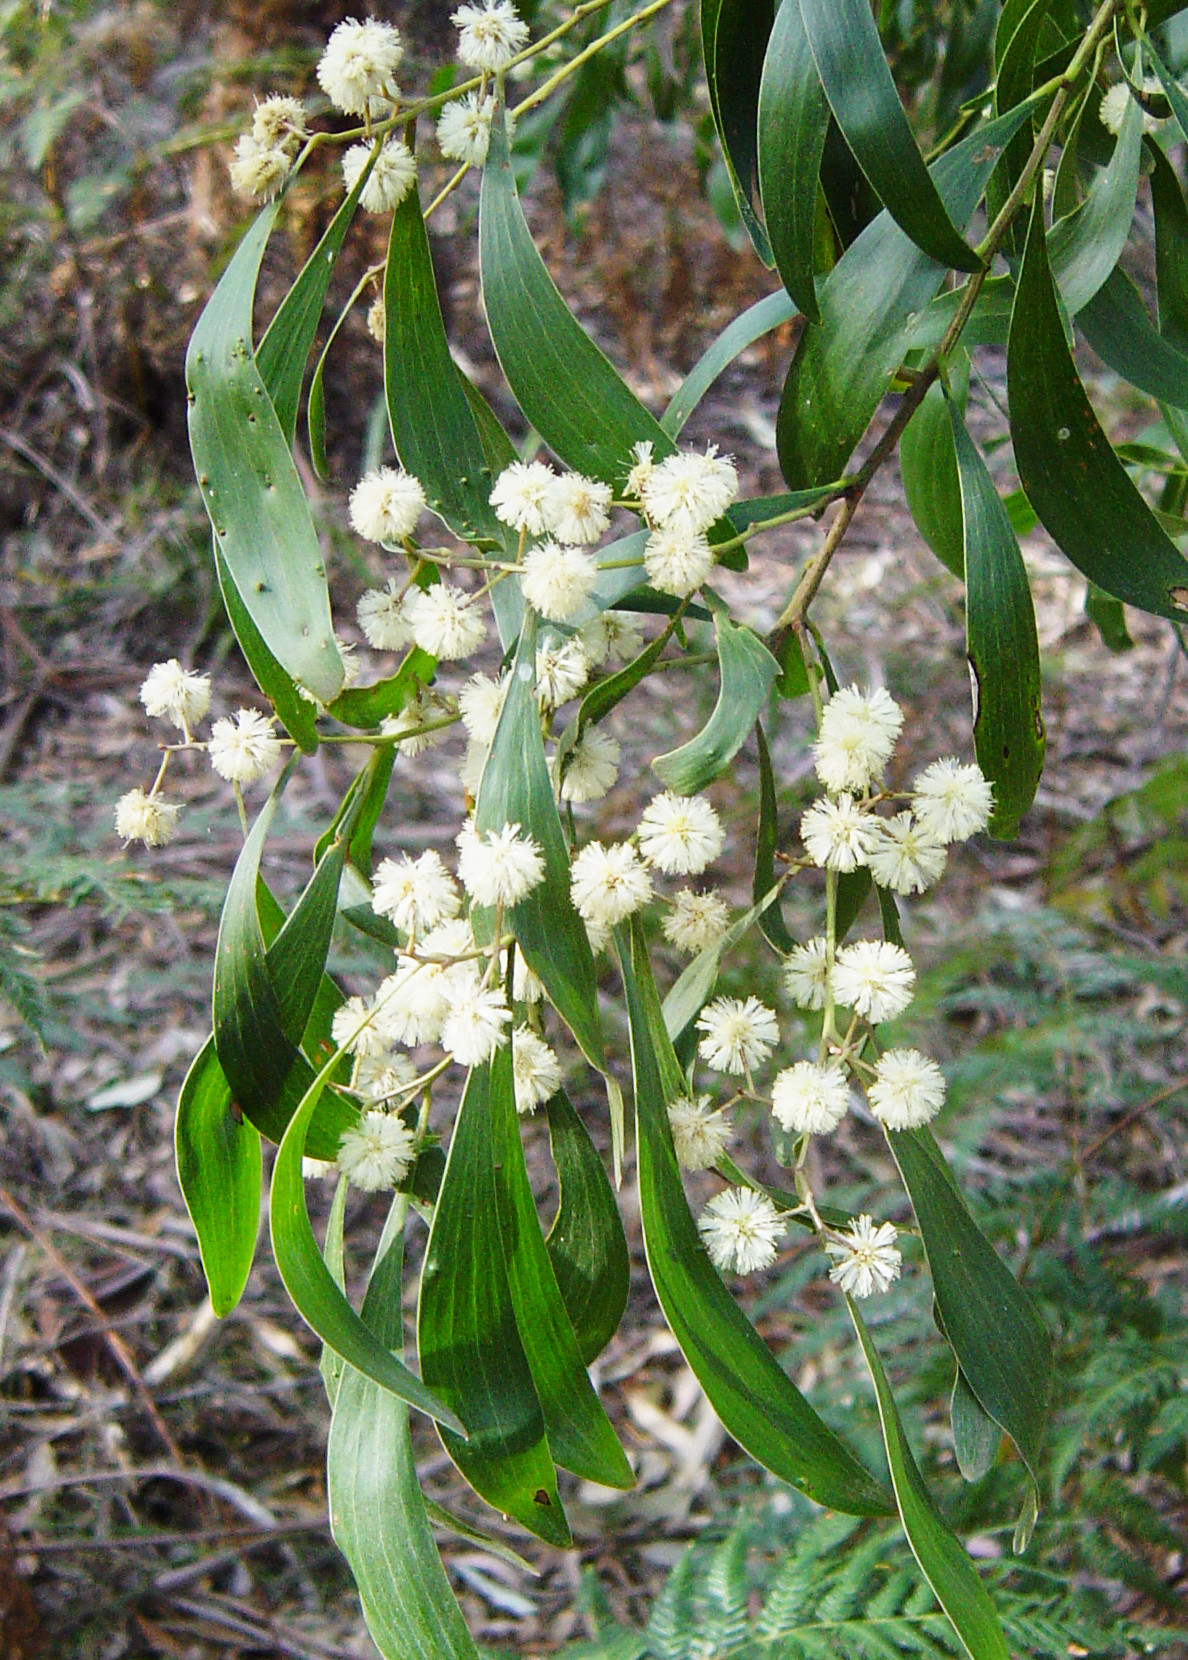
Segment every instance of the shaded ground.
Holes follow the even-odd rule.
[[[369,1654],[354,1595],[326,1528],[323,1462],[327,1418],[313,1341],[290,1310],[263,1245],[243,1305],[220,1327],[208,1318],[198,1257],[172,1171],[171,1110],[186,1065],[206,1034],[213,931],[240,833],[222,789],[197,759],[174,770],[188,812],[176,844],[155,855],[122,854],[110,835],[113,800],[156,765],[135,693],[151,661],[174,652],[215,672],[219,714],[252,694],[214,604],[203,514],[184,467],[180,351],[234,227],[217,147],[161,162],[119,228],[14,238],[45,279],[29,289],[37,312],[0,358],[4,730],[0,742],[6,958],[43,1014],[45,1049],[0,1007],[0,1198],[10,1217],[0,1263],[1,1482],[9,1541],[0,1551],[0,1649],[86,1655]],[[1185,1071],[1183,996],[1138,977],[1098,983],[1117,956],[1182,967],[1188,947],[1179,809],[1098,811],[1186,750],[1188,691],[1177,645],[1163,626],[1133,617],[1134,650],[1111,657],[1082,615],[1083,586],[1038,537],[1028,544],[1046,665],[1049,762],[1042,793],[1017,843],[970,847],[934,901],[911,908],[908,938],[926,966],[919,1026],[954,1069],[956,1111],[945,1127],[967,1187],[996,1199],[1038,1162],[1072,1171],[1060,1212],[1019,1233],[1018,1246],[1051,1237],[1057,1263],[1102,1235],[1116,1265],[1185,1317],[1180,1238],[1151,1224],[1155,1203],[1188,1191],[1182,1116],[1147,1104]],[[664,1328],[643,1271],[629,1161],[621,1199],[635,1258],[633,1305],[597,1376],[640,1475],[641,1494],[615,1506],[591,1490],[566,1494],[578,1547],[562,1556],[511,1540],[541,1571],[537,1579],[456,1538],[442,1545],[476,1637],[538,1652],[581,1632],[579,1573],[592,1566],[619,1613],[639,1618],[682,1546],[737,1505],[774,1503],[772,1488],[725,1441]],[[534,187],[532,227],[568,299],[651,407],[659,409],[709,337],[771,282],[750,257],[728,251],[699,195],[690,144],[638,122],[621,140],[616,192],[601,195],[580,234],[567,229],[548,181]],[[960,590],[921,545],[888,470],[869,495],[819,610],[841,674],[887,683],[910,711],[903,769],[969,743]],[[376,569],[345,534],[344,501],[379,384],[378,358],[359,317],[349,325],[328,385],[336,484],[316,494],[340,618]],[[748,496],[779,489],[772,426],[790,335],[754,347],[717,386],[687,430],[736,454]],[[796,1336],[800,1385],[836,1411],[863,1395],[818,1279],[792,1262],[757,1291],[762,1330],[777,1347]],[[647,793],[649,757],[697,729],[713,697],[663,676],[615,720],[625,755],[619,786],[585,820],[613,834],[631,826]],[[1151,1583],[1101,1571],[1116,1610],[1165,1622],[1184,1571],[1183,1479],[1118,1464],[1165,1530],[1132,1546]],[[379,850],[447,844],[461,812],[456,739],[399,768]],[[500,412],[511,413],[478,314],[466,195],[439,224],[435,249],[453,335]],[[269,881],[286,896],[300,886],[313,837],[351,776],[340,755],[323,751],[295,780],[268,857]],[[818,528],[779,531],[725,591],[756,628],[769,627]],[[712,794],[733,832],[722,881],[738,903],[749,895],[754,756],[748,752]],[[786,827],[808,794],[807,710],[791,707],[773,744]],[[887,1161],[859,1127],[840,1136],[827,1175],[856,1195],[888,1187]],[[159,74],[195,19],[179,13],[172,42],[102,47],[99,75]],[[909,1402],[942,1480],[953,1473],[941,1403],[947,1380],[926,1378]],[[325,220],[312,190],[287,218],[287,247],[265,284],[272,297]],[[490,1527],[427,1432],[421,1466],[432,1495]],[[259,47],[269,21],[229,10],[211,45],[225,59]],[[246,107],[245,92],[198,78],[188,118],[209,124]],[[1102,1211],[1096,1190],[1102,1148],[1143,1223]],[[377,960],[343,939],[332,964],[355,990],[373,984]],[[356,1271],[378,1229],[376,1206],[354,1198],[347,1226]],[[920,1344],[929,1326],[918,1278],[894,1309]],[[772,961],[752,952],[734,972],[750,988],[774,984]],[[1049,1008],[1061,983],[1082,1014],[1054,1037]],[[1085,870],[1063,876],[1059,855],[1073,833],[1084,840]],[[788,908],[796,933],[817,927],[811,894]],[[756,1125],[742,1125],[743,1143],[758,1162],[771,1158]],[[580,1103],[605,1145],[604,1106],[591,1095]],[[360,247],[339,279],[345,291],[374,250]],[[124,21],[168,29],[160,14],[130,7]],[[299,44],[315,50],[323,20],[312,13]],[[978,422],[997,422],[989,397],[974,387]],[[532,1156],[547,1203],[547,1167],[536,1131]],[[869,1433],[869,1401],[853,1406],[859,1434]],[[1102,1498],[1082,1501],[1108,1534]],[[1102,384],[1112,419],[1130,418]]]

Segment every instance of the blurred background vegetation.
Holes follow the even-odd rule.
[[[235,1320],[215,1334],[201,1312],[202,1275],[172,1173],[169,1129],[176,1086],[205,1031],[211,941],[238,834],[226,801],[205,776],[188,777],[186,835],[156,858],[124,857],[111,839],[111,803],[153,763],[135,692],[150,662],[173,653],[214,673],[225,703],[251,696],[212,584],[206,521],[189,470],[182,371],[185,339],[249,215],[226,185],[226,158],[257,93],[292,89],[317,113],[316,57],[347,6],[326,0],[0,0],[0,1095],[0,1202],[6,1213],[0,1280],[0,1654],[368,1654],[350,1584],[325,1530],[324,1414],[311,1346],[263,1263]],[[1036,1537],[1021,1562],[1009,1548],[1023,1474],[1005,1457],[972,1487],[959,1480],[947,1428],[947,1391],[922,1271],[897,1284],[878,1334],[930,1478],[997,1584],[1020,1655],[1184,1653],[1188,1572],[1188,1136],[1188,712],[1182,644],[1165,625],[1134,618],[1130,649],[1111,657],[1084,617],[1076,582],[1032,542],[1048,688],[1049,777],[1018,843],[973,848],[933,903],[913,908],[909,943],[926,968],[906,1029],[947,1061],[952,1094],[940,1131],[986,1230],[1040,1298],[1059,1347],[1059,1399]],[[600,1377],[640,1472],[641,1493],[616,1506],[596,1491],[575,1495],[579,1551],[531,1555],[537,1578],[474,1542],[442,1537],[447,1561],[480,1641],[538,1652],[570,1643],[613,1659],[949,1653],[947,1634],[892,1533],[867,1525],[857,1553],[839,1553],[857,1524],[822,1517],[723,1445],[646,1292],[629,1181],[622,1194],[639,1270],[632,1308]],[[661,399],[712,333],[773,282],[744,250],[700,80],[695,5],[676,4],[647,42],[600,57],[517,135],[517,161],[538,236],[568,298],[643,393]],[[904,699],[921,748],[962,747],[965,697],[958,590],[920,545],[892,480],[872,497],[858,554],[823,613],[838,664]],[[903,92],[932,138],[986,82],[997,0],[883,0],[881,22]],[[877,1458],[877,1419],[838,1307],[800,1257],[758,1291],[752,1310],[816,1404]],[[343,529],[342,492],[376,445],[377,358],[359,316],[345,331],[327,380],[336,488],[315,497],[344,616],[369,573]],[[758,489],[777,487],[770,425],[788,332],[749,352],[698,415],[696,431],[733,449]],[[475,198],[464,193],[433,244],[451,332],[480,382],[513,421],[482,327],[469,249]],[[329,160],[288,196],[263,287],[272,302],[325,226],[338,186]],[[376,6],[408,33],[410,85],[448,76],[450,0]],[[312,824],[339,784],[332,756],[291,799],[273,858],[280,889],[299,885]],[[394,798],[406,846],[442,838],[447,764],[429,755]],[[890,1173],[860,1142],[841,1137],[830,1176],[852,1206],[875,1205]],[[735,832],[731,892],[746,897],[754,780],[744,765],[721,799]],[[802,718],[794,711],[776,753],[786,822],[809,797]],[[747,579],[758,619],[806,543],[798,526]],[[357,239],[335,282],[343,295],[382,246],[376,229]],[[165,1444],[110,1348],[124,1342],[173,1444]],[[775,966],[756,952],[731,968],[739,989],[774,987]],[[454,1506],[464,1502],[426,1433],[425,1476]],[[649,717],[667,748],[672,721],[697,720],[660,691]],[[374,976],[357,940],[339,944],[336,971]],[[1094,381],[1115,422],[1134,417],[1116,386]],[[631,815],[630,765],[606,814]],[[973,404],[993,416],[993,358]],[[1188,30],[1170,26],[1170,55],[1188,58]],[[357,1198],[360,1251],[375,1220]],[[539,28],[562,6],[522,6]],[[815,932],[810,903],[788,920]]]

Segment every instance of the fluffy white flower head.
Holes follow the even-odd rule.
[[[474,827],[473,821],[467,821],[457,838],[460,879],[473,900],[481,906],[515,905],[544,880],[545,866],[539,845],[530,835],[523,833],[518,823],[504,825],[501,829],[481,832]]]
[[[549,538],[530,548],[525,556],[520,580],[524,599],[545,617],[563,623],[575,618],[588,602],[598,574],[594,559],[578,547],[563,546]]]
[[[556,476],[546,463],[535,461],[529,463],[513,462],[497,476],[489,498],[490,504],[501,522],[528,535],[543,535],[547,528],[547,509],[552,488],[556,482]]]
[[[1109,88],[1102,98],[1099,107],[1099,117],[1103,126],[1113,135],[1119,135],[1132,94],[1126,81],[1119,81]],[[1144,111],[1142,121],[1142,130],[1145,136],[1151,136],[1161,124],[1156,117]],[[1143,90],[1146,95],[1162,93],[1162,85],[1156,76],[1144,77]]]
[[[575,907],[587,924],[613,927],[647,903],[652,891],[651,875],[633,847],[628,842],[605,846],[596,840],[582,848],[573,861],[571,869],[571,893]]]
[[[497,103],[492,95],[480,97],[477,91],[472,91],[463,98],[450,101],[443,108],[437,124],[437,140],[443,156],[472,166],[483,166],[488,154],[492,121]]]
[[[476,981],[451,992],[449,1011],[442,1025],[440,1040],[443,1048],[459,1064],[469,1068],[484,1064],[506,1040],[505,1026],[512,1020],[500,987],[482,988]]]
[[[919,824],[943,844],[966,840],[987,827],[993,804],[992,788],[975,762],[965,766],[950,756],[930,764],[914,781],[912,807]]]
[[[415,1085],[417,1078],[416,1069],[407,1055],[394,1052],[385,1057],[361,1057],[357,1066],[354,1087],[371,1101],[377,1103],[396,1100],[408,1095],[410,1086]]]
[[[371,98],[394,90],[394,77],[403,55],[403,46],[399,32],[394,26],[369,18],[363,22],[348,18],[335,27],[319,62],[316,77],[335,108],[345,113],[362,116],[369,112]]]
[[[416,162],[409,147],[400,138],[389,138],[384,141],[359,198],[360,205],[370,213],[387,213],[397,208],[414,186],[416,178]],[[346,190],[352,191],[370,160],[372,145],[361,143],[349,148],[342,157],[342,168]]]
[[[415,643],[423,650],[444,661],[456,660],[467,656],[480,646],[486,634],[486,623],[477,605],[457,586],[442,582],[425,589],[411,592],[406,602],[406,613],[411,624]]]
[[[904,895],[922,892],[943,874],[947,856],[945,844],[906,811],[887,819],[875,819],[871,826],[873,838],[869,853],[869,863],[873,879],[881,886]]]
[[[817,1135],[831,1133],[846,1114],[849,1096],[849,1083],[844,1069],[834,1062],[823,1066],[803,1060],[780,1072],[772,1085],[772,1114],[783,1128],[791,1133]]]
[[[552,1048],[526,1025],[515,1027],[512,1037],[512,1056],[516,1109],[522,1115],[531,1115],[537,1106],[549,1100],[560,1087],[562,1077],[560,1063]]]
[[[227,781],[246,787],[261,779],[281,757],[281,744],[274,731],[272,719],[254,710],[241,709],[233,720],[226,717],[214,721],[208,746],[208,754],[213,770]]]
[[[146,847],[153,848],[164,846],[172,839],[181,810],[179,806],[168,802],[158,795],[146,795],[144,791],[138,788],[124,794],[117,803],[115,813],[115,830],[125,843],[135,840],[143,842]]]
[[[649,534],[644,551],[645,570],[652,585],[660,591],[684,598],[694,592],[708,577],[715,563],[715,554],[704,534],[662,525]]]
[[[412,638],[412,631],[404,609],[404,585],[393,576],[384,588],[367,590],[360,596],[356,613],[358,624],[371,648],[378,651],[393,652],[401,650],[409,644]]]
[[[690,954],[696,954],[717,940],[729,922],[729,906],[716,890],[698,892],[692,889],[681,889],[673,897],[671,909],[666,913],[662,923],[663,936],[678,950]]]
[[[717,998],[698,1015],[696,1026],[704,1034],[697,1051],[712,1069],[736,1075],[748,1073],[767,1059],[778,1040],[778,1027],[774,1012],[755,997],[749,995],[746,999]]]
[[[803,815],[800,827],[802,839],[809,855],[818,867],[844,872],[849,872],[867,863],[872,837],[869,816],[863,813],[851,795],[843,794],[816,802]]]
[[[472,742],[488,747],[494,739],[506,692],[506,678],[497,682],[485,674],[479,672],[468,680],[459,694],[458,703],[463,726]]]
[[[876,1079],[870,1086],[868,1095],[872,1111],[888,1130],[916,1129],[931,1121],[940,1110],[945,1098],[945,1079],[936,1063],[916,1049],[887,1050],[876,1064]]]
[[[667,1112],[678,1162],[684,1170],[694,1171],[712,1168],[724,1151],[733,1129],[729,1115],[724,1109],[711,1109],[709,1094],[696,1098],[682,1097],[668,1104]]]
[[[562,640],[552,637],[538,645],[535,661],[536,691],[542,707],[547,710],[558,708],[575,697],[585,684],[589,676],[589,661],[579,638]]]
[[[181,730],[191,728],[207,714],[211,698],[211,681],[208,675],[186,670],[175,657],[154,665],[141,686],[139,697],[150,718],[166,717]]]
[[[358,1124],[344,1131],[340,1141],[337,1159],[338,1168],[350,1183],[364,1191],[381,1191],[394,1187],[405,1175],[412,1161],[416,1139],[399,1117],[374,1109],[364,1113]]]
[[[863,793],[881,772],[890,756],[903,725],[903,713],[883,687],[866,694],[854,685],[835,692],[823,710],[819,735],[813,749],[818,776],[831,793],[847,792]]]
[[[596,727],[590,727],[580,737],[569,754],[567,766],[560,783],[560,799],[578,804],[600,798],[606,794],[616,781],[621,750],[618,741]]]
[[[653,442],[649,440],[637,441],[632,447],[633,465],[626,476],[626,496],[641,500],[645,487],[650,479],[655,467]]]
[[[382,860],[375,872],[371,901],[374,912],[390,919],[401,932],[420,934],[457,915],[461,907],[461,898],[453,878],[435,851],[427,850],[414,860],[407,854]]]
[[[718,456],[716,446],[710,445],[704,455],[693,452],[679,452],[654,466],[642,482],[641,499],[649,520],[654,524],[688,536],[706,531],[729,507],[738,494],[738,476],[730,458]]]
[[[334,1013],[331,1026],[331,1034],[334,1045],[360,1058],[366,1058],[385,1063],[391,1058],[391,1044],[375,1016],[375,1004],[355,994],[347,999]]]
[[[408,758],[414,757],[441,741],[445,730],[423,730],[428,726],[448,718],[453,712],[449,704],[430,689],[421,687],[398,714],[386,716],[381,720],[380,731],[383,736],[397,739],[396,752]]]
[[[366,474],[351,491],[348,507],[349,519],[354,530],[366,539],[380,544],[398,542],[411,535],[427,503],[423,488],[415,477],[397,468],[381,467]]]
[[[607,663],[613,667],[623,665],[638,656],[643,647],[643,629],[637,618],[625,613],[609,611],[600,613],[581,629],[580,640],[591,664]]]
[[[229,173],[233,189],[239,194],[264,202],[271,201],[279,192],[290,172],[291,158],[286,148],[262,142],[253,131],[241,135],[235,145]]]
[[[836,954],[833,975],[833,990],[836,1001],[876,1024],[896,1017],[908,1007],[912,997],[916,976],[910,956],[902,947],[887,941],[858,941],[840,948]]]
[[[598,541],[609,527],[609,509],[612,497],[609,485],[578,473],[565,473],[554,482],[546,500],[546,514],[551,532],[564,544],[592,544]]]
[[[747,1187],[727,1188],[710,1201],[698,1221],[698,1230],[713,1262],[721,1271],[748,1274],[768,1267],[776,1260],[776,1245],[787,1230],[771,1199]]]
[[[807,1009],[821,1009],[825,1006],[828,981],[827,942],[824,936],[817,936],[804,944],[795,946],[784,963],[784,983],[789,994],[799,1007]]]
[[[460,31],[458,54],[461,61],[469,67],[490,73],[498,73],[508,67],[514,57],[528,42],[529,27],[522,21],[510,0],[481,0],[480,4],[463,4],[452,14],[451,20]]]
[[[898,1233],[891,1223],[875,1224],[869,1215],[863,1214],[854,1221],[843,1235],[825,1242],[826,1253],[834,1260],[828,1277],[850,1296],[864,1299],[876,1292],[883,1294],[900,1275],[902,1258],[895,1244]]]
[[[292,148],[307,135],[306,116],[303,104],[294,97],[282,94],[271,94],[257,104],[253,113],[252,134],[261,144]]]
[[[724,830],[711,804],[701,796],[681,796],[669,790],[655,796],[644,811],[639,825],[639,843],[641,854],[648,863],[669,874],[696,875],[704,871],[720,852],[724,841]]]

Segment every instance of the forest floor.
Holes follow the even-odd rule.
[[[136,693],[151,662],[174,653],[215,675],[217,714],[253,701],[252,686],[216,608],[202,508],[188,474],[180,367],[185,340],[241,217],[220,181],[225,145],[180,152],[111,218],[78,233],[47,217],[12,243],[26,259],[23,324],[0,354],[0,713],[0,949],[15,972],[0,1012],[0,1466],[0,1654],[361,1657],[373,1652],[325,1519],[326,1411],[314,1340],[290,1308],[263,1239],[243,1303],[216,1323],[173,1168],[172,1117],[179,1083],[209,1028],[209,976],[220,901],[241,840],[232,802],[197,757],[173,768],[170,792],[186,806],[178,838],[163,852],[122,851],[111,830],[115,798],[151,778],[157,754]],[[1167,626],[1130,613],[1133,649],[1111,654],[1084,613],[1084,583],[1038,533],[1026,540],[1044,659],[1048,757],[1043,785],[1017,841],[973,843],[904,924],[922,971],[918,1024],[952,1069],[955,1107],[940,1129],[970,1193],[1020,1206],[1019,1247],[1048,1235],[1054,1258],[1109,1284],[1157,1309],[1168,1333],[1188,1331],[1182,1213],[1188,1212],[1188,1137],[1172,1085],[1188,1086],[1188,791],[1188,662]],[[640,1492],[625,1501],[569,1483],[574,1550],[548,1553],[482,1512],[428,1431],[417,1443],[427,1490],[524,1553],[536,1573],[446,1534],[442,1551],[479,1642],[541,1653],[584,1633],[590,1569],[619,1617],[640,1622],[684,1545],[779,1497],[727,1440],[666,1330],[644,1268],[629,1150],[620,1197],[634,1261],[630,1310],[595,1375],[638,1471]],[[774,283],[749,253],[730,249],[700,194],[690,144],[638,118],[618,131],[610,176],[579,229],[567,224],[543,170],[530,191],[533,232],[568,302],[647,404],[658,411],[715,332]],[[902,771],[971,746],[961,589],[921,543],[890,467],[871,489],[815,613],[842,680],[886,684],[908,710]],[[1188,1569],[1183,1449],[1142,1468],[1102,1418],[1085,1425],[1086,1466],[1046,1499],[1110,1541],[1113,1565],[1091,1570],[1059,1531],[1038,1535],[1124,1618],[1175,1627]],[[356,316],[327,381],[333,484],[313,487],[340,618],[379,569],[346,535],[345,503],[380,382],[379,357]],[[780,489],[773,420],[795,334],[783,329],[746,352],[706,397],[686,433],[734,454],[747,497]],[[611,727],[624,746],[620,783],[583,821],[611,835],[629,829],[650,792],[649,758],[695,732],[709,711],[665,675]],[[437,224],[435,248],[448,324],[467,368],[508,422],[516,421],[481,321],[473,259],[473,197],[464,192]],[[448,846],[463,810],[454,739],[400,765],[376,851]],[[315,835],[352,775],[342,753],[322,751],[293,781],[265,863],[276,892],[299,890]],[[773,533],[722,591],[757,630],[770,628],[821,528],[811,521]],[[719,876],[733,903],[748,901],[757,790],[752,746],[711,793],[731,832]],[[779,1348],[824,1318],[820,1283],[791,1272],[749,1289],[764,1334]],[[788,704],[771,738],[786,831],[809,793],[808,710]],[[325,220],[326,198],[311,190],[296,202],[264,290],[273,299]],[[796,1369],[801,1386],[836,1402],[858,1377],[839,1326]],[[911,1390],[911,1423],[943,1477],[952,1464],[940,1373]],[[971,402],[979,431],[1001,430],[1002,361],[982,352]],[[101,50],[174,62],[187,22],[154,13],[171,40],[120,36]],[[348,1208],[349,1265],[361,1269],[382,1217],[359,1195]],[[375,983],[377,957],[343,938],[330,965],[353,991]],[[877,1158],[842,1140],[836,1170],[859,1185],[887,1178]],[[201,106],[208,125],[245,108],[244,91],[214,78]],[[1096,373],[1095,393],[1115,432],[1137,419],[1118,388]],[[207,49],[231,59],[254,26],[236,8]],[[604,1099],[579,1085],[577,1100],[600,1145],[609,1146]],[[750,987],[774,982],[772,959],[750,953],[733,972]],[[544,1209],[551,1202],[545,1143],[534,1125],[528,1141]],[[1070,1317],[1061,1334],[1082,1365],[1096,1338]],[[1154,1523],[1108,1513],[1117,1480]],[[812,895],[788,906],[793,933],[815,932]],[[910,1327],[925,1344],[929,1310],[915,1292]],[[1064,1404],[1085,1400],[1070,1360]],[[998,1532],[985,1528],[982,1555],[1004,1555]],[[742,1125],[743,1143],[762,1160],[757,1127]],[[1187,1386],[1181,1367],[1155,1406]]]

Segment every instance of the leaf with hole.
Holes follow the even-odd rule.
[[[195,327],[186,356],[189,429],[194,466],[219,550],[245,609],[273,657],[293,680],[324,703],[331,701],[342,685],[343,669],[334,640],[323,557],[297,469],[252,349],[252,308],[260,262],[277,212],[275,204],[262,212],[241,243]]]

